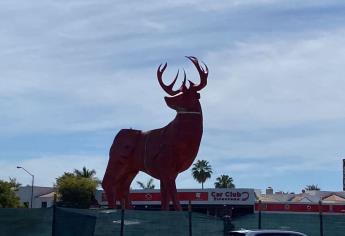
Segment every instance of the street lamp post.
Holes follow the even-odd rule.
[[[33,196],[34,180],[34,175],[32,174],[24,168],[20,166],[17,166],[18,169],[22,169],[29,174],[32,178],[31,193],[31,197],[30,208],[34,207],[33,206]]]

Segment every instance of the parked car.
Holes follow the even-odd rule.
[[[277,230],[239,230],[237,231],[231,231],[226,235],[229,236],[307,236],[307,235],[302,233],[293,231]]]

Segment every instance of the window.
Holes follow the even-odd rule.
[[[47,202],[42,202],[41,205],[42,208],[47,208]]]

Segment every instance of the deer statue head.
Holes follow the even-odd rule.
[[[178,70],[176,77],[170,85],[165,85],[162,80],[162,76],[164,72],[167,67],[167,62],[161,69],[162,63],[158,68],[157,73],[157,77],[160,85],[166,93],[173,97],[165,97],[165,100],[168,106],[178,112],[200,112],[201,109],[199,101],[200,97],[199,91],[204,88],[207,84],[208,71],[208,67],[204,63],[205,69],[201,67],[196,57],[188,56],[187,57],[195,66],[200,76],[200,85],[195,85],[192,81],[188,80],[189,82],[189,86],[187,89],[186,82],[186,74],[184,70],[184,78],[182,86],[177,90],[173,90],[173,86],[174,86],[179,74]]]

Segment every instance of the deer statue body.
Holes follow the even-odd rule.
[[[181,210],[177,195],[175,180],[178,174],[191,166],[198,152],[199,147],[203,131],[203,122],[201,106],[199,101],[200,95],[198,91],[205,87],[207,83],[208,69],[204,63],[205,68],[201,67],[198,61],[195,57],[186,57],[194,64],[200,75],[200,84],[196,86],[193,82],[189,81],[189,88],[186,87],[186,75],[184,72],[184,80],[182,85],[179,90],[174,91],[173,87],[178,77],[178,72],[173,82],[169,85],[165,85],[162,80],[162,76],[167,66],[167,62],[162,68],[161,64],[156,72],[160,86],[172,97],[165,97],[166,104],[177,112],[175,119],[166,126],[162,128],[144,132],[139,130],[123,129],[117,134],[110,149],[108,165],[102,182],[102,186],[105,191],[110,208],[115,208],[117,200],[125,204],[126,208],[130,207],[129,194],[130,184],[139,171],[143,171],[155,178],[160,180],[161,202],[162,210],[168,210],[170,200],[172,201],[175,210]]]

